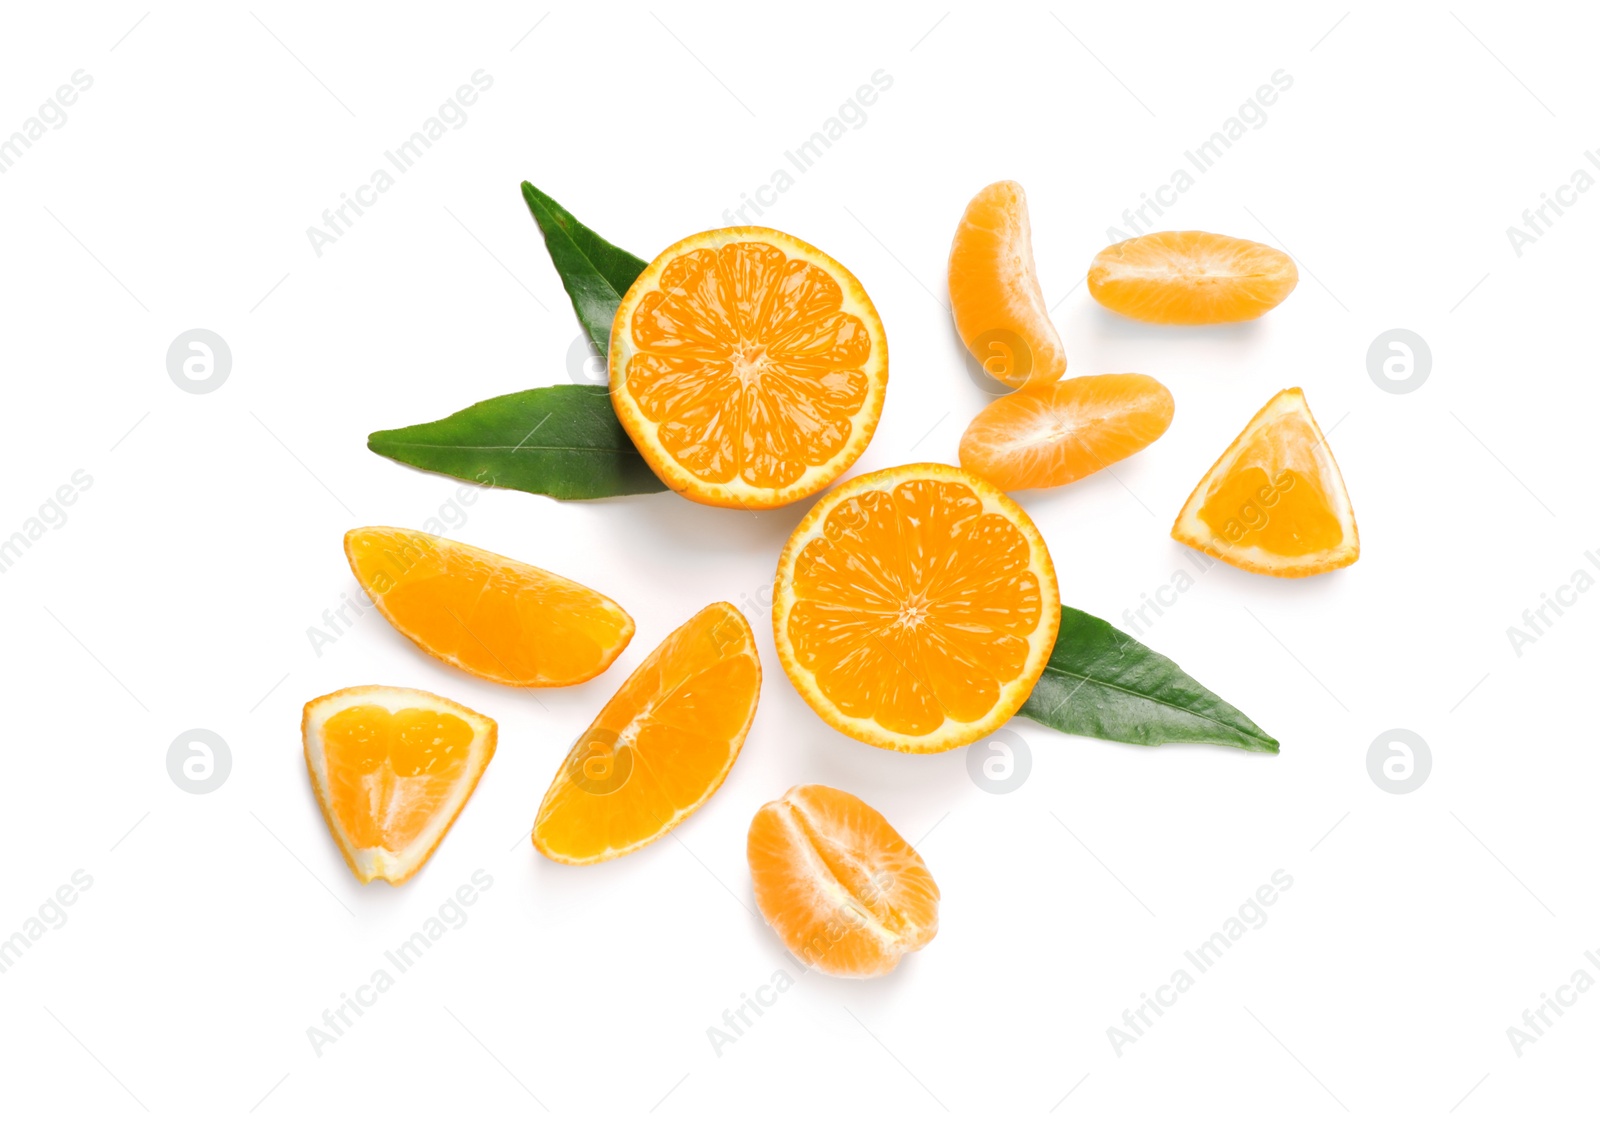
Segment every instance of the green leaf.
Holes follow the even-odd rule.
[[[546,248],[559,273],[579,321],[601,356],[607,355],[614,316],[624,294],[648,263],[602,239],[530,182],[522,182],[522,193],[545,239]]]
[[[1019,713],[1062,732],[1148,746],[1174,742],[1207,743],[1276,754],[1280,744],[1239,711],[1183,672],[1178,665],[1097,617],[1063,605],[1059,634],[1045,671]]]
[[[367,441],[371,451],[418,468],[482,484],[542,494],[561,499],[588,499],[616,495],[664,491],[667,487],[650,470],[615,417],[608,396],[591,387],[569,384],[531,389],[488,399],[437,421],[372,433]]]

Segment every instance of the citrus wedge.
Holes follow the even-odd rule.
[[[940,464],[915,464],[865,474],[827,493],[798,525],[780,558],[774,590],[774,632],[779,659],[798,692],[823,720],[848,735],[872,745],[907,752],[937,752],[976,741],[1008,721],[1024,702],[1045,666],[1059,627],[1059,594],[1049,552],[1029,516],[996,486],[962,469]]]
[[[1051,320],[1035,270],[1026,197],[1020,184],[1003,180],[985,187],[968,203],[952,243],[948,271],[951,308],[959,336],[988,375],[1012,387],[1052,383],[1061,377],[1067,366],[1066,352]]]
[[[637,668],[570,749],[542,801],[532,833],[534,848],[550,859],[573,865],[592,864],[626,855],[660,838],[705,803],[722,784],[738,755],[755,716],[761,680],[760,663],[749,624],[736,608],[726,603],[714,603],[674,631]]]
[[[1201,325],[1253,320],[1280,304],[1297,285],[1298,275],[1294,261],[1280,250],[1252,241],[1199,231],[1166,231],[1137,237],[1112,245],[1095,256],[1087,277],[1089,291],[1104,307],[1137,320],[1168,325]]]
[[[841,977],[875,977],[892,971],[906,953],[923,948],[937,933],[940,892],[923,860],[882,815],[853,794],[821,785],[792,787],[782,798],[763,805],[752,821],[746,845],[756,901],[762,915],[792,954],[807,965]]]
[[[305,704],[302,729],[305,758],[311,782],[326,823],[351,870],[363,884],[380,878],[394,885],[404,883],[428,861],[470,797],[496,748],[497,728],[495,721],[452,701],[424,691],[382,686],[348,687]]]
[[[1109,374],[1077,377],[1040,387],[1031,387],[993,400],[975,417],[960,442],[960,465],[1006,490],[1055,487],[1073,482],[1145,448],[1168,430],[1175,408],[1170,392],[1158,380],[1139,374]]]
[[[825,488],[863,453],[879,420],[888,374],[887,345],[881,321],[867,293],[852,274],[824,252],[788,234],[761,227],[735,227],[696,234],[669,247],[640,274],[622,299],[613,326],[609,356],[612,402],[622,424],[651,468],[668,486],[696,502],[758,510],[780,506]]]
[[[1349,497],[1336,462],[1299,387],[1279,392],[1256,414],[1191,493],[1171,530],[1175,539],[1249,572],[1282,577],[1305,577],[1348,566],[1359,558],[1359,536]]]
[[[634,621],[615,601],[569,579],[485,550],[416,531],[390,527],[362,527],[345,534],[345,552],[357,580],[376,608],[395,628],[429,655],[483,679],[518,687],[563,686],[587,681],[609,667],[634,634]]]

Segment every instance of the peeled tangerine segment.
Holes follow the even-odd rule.
[[[1048,311],[1035,269],[1027,204],[1021,184],[1003,180],[985,187],[969,202],[954,237],[949,260],[948,280],[952,312],[960,339],[990,376],[1012,387],[1048,384],[1060,378],[1067,366],[1066,352]]]
[[[924,947],[937,934],[940,891],[919,855],[880,813],[852,794],[822,785],[801,785],[762,807],[752,821],[746,845],[758,910],[791,953],[807,965],[840,977],[873,977],[891,972],[905,954]]]
[[[994,400],[980,412],[966,430],[960,442],[960,465],[1006,490],[1054,487],[1070,483],[1142,450],[1168,430],[1175,408],[1170,392],[1159,381],[1141,374],[1109,374],[1073,378],[1042,387],[1029,387]]]
[[[1166,231],[1140,236],[1107,247],[1096,256],[1087,275],[1089,292],[1104,306],[1123,315],[1151,323],[1175,325],[1201,325],[1253,320],[1280,304],[1296,286],[1299,275],[1292,259],[1280,250],[1252,241],[1199,231]]]
[[[1060,606],[1055,573],[1046,545],[1028,515],[997,487],[970,472],[947,465],[915,464],[861,475],[827,493],[797,527],[780,558],[774,598],[774,634],[780,661],[798,691],[823,720],[854,739],[887,749],[923,753],[972,744],[1008,721],[1027,698],[1048,660],[1059,627]]]
[[[573,745],[541,802],[531,837],[536,850],[551,859],[573,865],[593,864],[628,854],[660,838],[704,804],[720,786],[736,760],[755,715],[761,680],[760,664],[749,623],[728,603],[713,603],[674,631],[643,661]]]
[[[520,687],[563,686],[587,681],[607,669],[634,634],[634,621],[615,601],[570,579],[482,549],[421,532],[391,527],[362,527],[345,534],[345,552],[356,579],[378,610],[396,629],[430,655],[457,668],[490,681]]]
[[[349,866],[363,884],[379,878],[396,885],[405,882],[430,858],[468,800],[496,749],[497,727],[495,721],[440,696],[419,690],[377,686],[348,688],[310,701],[304,708],[302,731],[305,757],[313,789],[328,826]]]
[[[847,269],[819,249],[780,231],[757,227],[737,227],[700,233],[672,245],[645,268],[623,298],[613,324],[609,363],[612,403],[624,428],[653,471],[673,490],[700,503],[745,509],[773,508],[824,489],[861,455],[878,423],[888,375],[886,339],[881,321],[867,293]]]
[[[1193,490],[1171,531],[1175,539],[1247,571],[1282,577],[1304,577],[1351,565],[1359,556],[1358,530],[1349,497],[1334,457],[1299,388],[1282,390],[1259,411]]]

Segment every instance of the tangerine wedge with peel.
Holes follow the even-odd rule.
[[[518,687],[563,686],[587,681],[607,669],[634,635],[634,621],[615,601],[569,579],[485,550],[416,531],[389,527],[362,527],[345,534],[345,552],[357,580],[376,608],[396,629],[429,655],[483,679]]]
[[[352,872],[364,884],[380,878],[396,886],[410,878],[429,860],[471,795],[496,749],[497,727],[495,721],[440,696],[419,690],[378,686],[353,687],[314,699],[305,705],[302,726],[304,754],[313,789],[327,825]]]
[[[728,603],[713,603],[674,631],[642,662],[573,745],[542,800],[532,833],[533,846],[548,858],[566,864],[587,865],[623,856],[657,840],[703,805],[721,785],[736,760],[756,713],[762,673],[752,631],[742,614]]]
[[[611,398],[620,421],[653,471],[672,489],[703,504],[752,509],[773,508],[817,492],[837,478],[866,449],[881,412],[888,375],[887,344],[881,320],[867,293],[852,274],[824,252],[784,232],[758,227],[734,227],[697,234],[672,245],[647,266],[624,295],[613,324],[609,356]]]
[[[1299,275],[1292,259],[1280,250],[1252,241],[1200,231],[1165,231],[1136,237],[1113,245],[1097,254],[1086,277],[1091,295],[1105,307],[1136,320],[1167,325],[1206,325],[1256,319],[1282,302],[1296,286]]]
[[[1169,426],[1175,409],[1171,393],[1158,380],[1139,374],[1110,374],[1072,378],[1042,387],[1029,387],[994,400],[976,416],[963,435],[959,446],[961,465],[1007,491],[1054,487],[1070,483],[1138,452],[1160,437]]]
[[[1060,378],[1067,366],[1066,352],[1048,311],[1036,273],[1026,198],[1020,183],[1003,181],[986,186],[969,202],[953,239],[949,260],[948,281],[952,313],[960,339],[989,375],[1012,388],[1051,383]]]
[[[837,977],[873,977],[891,972],[906,953],[922,948],[937,934],[940,892],[924,861],[882,815],[853,794],[821,785],[802,785],[763,806],[754,817],[748,835],[747,850],[756,902],[764,919],[788,949],[805,964]]]
[[[1256,414],[1194,489],[1174,523],[1171,535],[1179,541],[1249,572],[1282,577],[1307,577],[1347,566],[1359,558],[1359,534],[1348,494],[1334,457],[1299,387],[1279,392]]]
[[[780,558],[774,589],[773,621],[778,657],[796,689],[826,723],[870,745],[907,752],[937,752],[976,741],[1007,722],[1026,700],[1048,660],[1059,626],[1059,593],[1049,551],[1029,516],[995,485],[963,469],[937,464],[916,464],[870,472],[826,493],[796,528]]]

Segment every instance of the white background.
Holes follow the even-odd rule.
[[[1076,5],[879,11],[866,5],[499,8],[424,14],[266,0],[265,6],[28,5],[7,10],[0,84],[0,134],[16,129],[80,67],[94,85],[0,180],[5,396],[1,539],[81,468],[94,484],[0,581],[8,733],[0,811],[0,937],[21,926],[79,868],[94,884],[0,979],[0,1105],[7,1120],[251,1120],[806,1117],[1018,1117],[1492,1121],[1593,1109],[1600,994],[1585,994],[1519,1059],[1505,1033],[1600,947],[1594,740],[1576,714],[1592,697],[1600,594],[1590,592],[1518,656],[1505,632],[1600,548],[1592,497],[1594,268],[1600,193],[1590,192],[1517,257],[1505,230],[1582,165],[1595,135],[1591,15],[1578,7]],[[886,321],[893,367],[881,428],[855,471],[955,455],[963,425],[988,397],[970,378],[943,303],[947,244],[967,198],[1000,177],[1026,185],[1040,275],[1077,373],[1145,371],[1173,389],[1178,412],[1168,435],[1110,475],[1022,499],[1050,542],[1066,602],[1116,621],[1188,564],[1167,529],[1197,478],[1271,393],[1302,385],[1342,467],[1363,533],[1358,565],[1294,583],[1213,567],[1143,637],[1283,740],[1278,757],[1203,747],[1134,748],[1063,736],[1018,719],[1033,762],[1021,788],[999,797],[973,784],[964,751],[914,759],[855,745],[813,716],[783,677],[756,609],[766,685],[751,738],[724,788],[670,840],[594,870],[557,867],[528,845],[531,816],[569,741],[665,632],[714,599],[755,606],[804,504],[759,516],[695,506],[669,494],[570,505],[507,490],[449,510],[456,485],[369,454],[368,431],[432,419],[491,395],[564,380],[576,323],[517,187],[529,177],[607,237],[645,257],[722,217],[880,68],[894,85],[762,219],[821,246],[861,277]],[[339,546],[351,525],[419,525],[444,509],[461,539],[578,577],[620,600],[639,622],[635,644],[596,681],[532,698],[431,663],[372,613],[318,655],[306,632],[355,588]],[[944,891],[939,937],[885,980],[803,977],[719,1058],[706,1030],[790,962],[753,911],[743,837],[758,805],[813,780],[859,793],[918,845]],[[297,724],[307,698],[369,681],[437,690],[500,720],[500,752],[437,857],[405,888],[357,885],[328,837],[306,782]],[[1260,323],[1214,330],[1156,329],[1113,319],[1077,284],[1112,226],[1280,68],[1294,85],[1161,222],[1269,241],[1297,257],[1300,288]],[[319,1058],[305,1034],[480,867],[495,880],[467,918]],[[481,67],[494,84],[453,130],[319,258],[304,233]],[[1106,1034],[1279,868],[1294,888],[1136,1044],[1116,1055]],[[185,394],[166,374],[168,343],[195,326],[226,338],[234,367],[219,391]],[[196,726],[228,741],[233,770],[220,790],[195,797],[168,779],[168,743]],[[1428,340],[1434,369],[1414,394],[1387,394],[1367,375],[1367,346],[1395,326]],[[1415,793],[1395,797],[1368,777],[1369,743],[1397,726],[1427,740],[1433,771]]]

